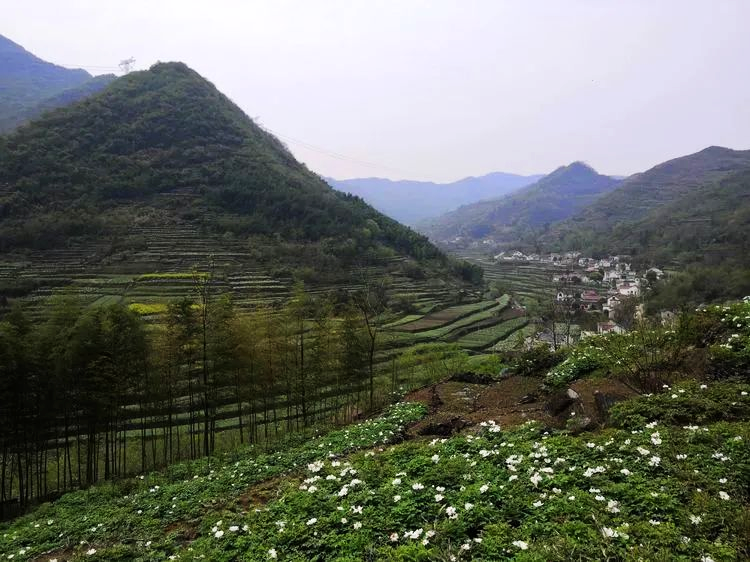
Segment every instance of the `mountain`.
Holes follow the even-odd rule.
[[[8,131],[48,110],[75,101],[100,90],[114,79],[114,75],[108,75],[93,77],[83,69],[68,69],[43,61],[4,36],[0,35],[0,132]]]
[[[722,254],[726,260],[740,250],[734,244],[739,242],[735,235],[743,235],[737,229],[750,227],[747,219],[750,206],[747,181],[750,168],[750,150],[741,151],[713,146],[694,154],[670,160],[641,173],[628,177],[618,187],[566,221],[553,227],[543,240],[549,244],[584,250],[594,253],[619,252],[665,260],[685,260],[692,261],[709,248],[724,246]]]
[[[330,185],[339,190],[357,195],[385,214],[403,223],[414,225],[426,219],[435,217],[463,205],[506,194],[537,181],[542,175],[523,176],[501,172],[496,172],[477,177],[468,177],[458,181],[449,183],[437,183],[405,180],[397,181],[380,178],[362,178],[342,180],[326,178]]]
[[[38,256],[32,260],[37,266],[55,251],[76,251],[77,261],[66,266],[86,269],[123,260],[128,268],[148,271],[191,267],[197,260],[220,258],[226,263],[238,261],[289,267],[318,266],[335,275],[352,265],[394,255],[449,265],[447,258],[422,236],[374,210],[359,198],[336,191],[298,162],[280,141],[260,128],[214,86],[182,63],[159,63],[147,71],[133,72],[114,81],[102,92],[46,114],[0,140],[0,251]],[[62,262],[49,258],[57,269]]]
[[[458,237],[473,239],[491,238],[500,243],[513,244],[535,236],[551,224],[570,217],[616,187],[620,183],[616,179],[600,174],[582,162],[575,162],[569,165],[561,167],[534,183],[502,198],[483,201],[461,207],[434,220],[421,224],[419,229],[425,232],[434,240],[446,241]]]

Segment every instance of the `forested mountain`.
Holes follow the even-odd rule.
[[[667,220],[678,209],[688,210],[693,218],[704,219],[704,210],[708,215],[711,202],[704,199],[708,192],[722,192],[731,185],[738,186],[736,182],[721,183],[735,173],[750,169],[750,150],[734,150],[717,146],[711,146],[697,153],[667,161],[644,172],[628,177],[612,192],[601,198],[569,220],[552,229],[547,240],[562,239],[563,246],[583,248],[623,248],[639,246],[633,244],[635,225],[641,221],[646,221],[643,226],[660,224]],[[689,237],[696,230],[692,227],[678,229]],[[722,194],[718,201],[727,202],[727,198]],[[649,236],[639,235],[645,244]]]
[[[561,167],[533,184],[502,198],[484,201],[465,206],[431,221],[423,223],[420,228],[435,240],[448,240],[458,236],[471,239],[490,237],[498,242],[510,244],[533,238],[552,223],[568,218],[617,186],[620,181],[600,174],[582,162],[575,162],[569,165]]]
[[[339,190],[360,196],[367,202],[385,214],[401,222],[412,225],[429,218],[433,218],[461,206],[482,200],[502,196],[537,181],[542,175],[525,176],[500,172],[496,172],[476,177],[469,177],[450,183],[439,183],[404,180],[395,181],[383,178],[361,178],[342,180],[326,178],[330,185]]]
[[[68,69],[43,61],[4,36],[0,35],[0,132],[8,131],[22,123],[40,115],[44,111],[70,103],[100,90],[115,78],[113,74],[93,77],[83,69]]]
[[[403,255],[445,263],[446,258],[424,237],[377,212],[358,197],[337,192],[299,163],[278,140],[258,127],[238,108],[205,79],[181,63],[159,63],[147,71],[135,72],[116,80],[103,92],[52,112],[0,140],[0,247],[4,252],[28,249],[43,250],[87,243],[105,255],[133,251],[151,241],[142,237],[148,232],[167,237],[187,227],[208,239],[222,238],[215,251],[224,251],[254,237],[253,250],[256,256],[264,253],[302,263],[314,253],[333,259],[328,267],[367,260],[369,255]],[[180,253],[195,251],[195,244],[181,239]]]

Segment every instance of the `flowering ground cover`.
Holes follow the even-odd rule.
[[[548,430],[535,422],[506,430],[488,419],[475,432],[450,438],[407,442],[390,446],[405,424],[423,415],[423,407],[403,403],[378,419],[314,439],[300,446],[272,454],[224,459],[222,464],[195,463],[179,465],[164,474],[149,475],[126,486],[110,485],[72,494],[0,530],[1,559],[27,560],[49,550],[52,554],[40,559],[135,560],[466,560],[568,560],[572,559],[737,560],[748,554],[747,495],[750,460],[749,385],[734,383],[699,384],[691,382],[614,406],[612,420],[619,426],[581,437]],[[674,413],[704,402],[711,405],[706,424],[684,424]],[[276,477],[265,500],[229,501],[241,497],[253,484]]]
[[[199,521],[206,514],[235,502],[253,485],[291,472],[319,459],[348,453],[358,449],[380,446],[400,440],[406,427],[424,415],[425,409],[421,404],[397,404],[377,418],[282,448],[274,453],[260,453],[249,448],[223,457],[178,464],[161,473],[154,473],[133,479],[97,485],[89,489],[67,494],[53,504],[44,505],[31,514],[7,524],[0,524],[0,560],[67,560],[80,558],[106,560],[163,560],[169,557],[181,539],[178,530]]]
[[[562,361],[541,370],[548,386],[563,386],[578,378],[605,371],[624,378],[635,366],[645,372],[678,376],[682,357],[702,357],[703,378],[661,385],[654,392],[616,403],[609,412],[607,429],[581,435],[552,430],[537,422],[503,428],[490,418],[464,433],[445,439],[421,438],[401,443],[406,426],[425,415],[423,405],[399,404],[379,418],[264,453],[247,449],[221,458],[176,465],[165,471],[72,493],[12,523],[0,525],[0,560],[232,560],[347,561],[366,560],[426,561],[499,560],[661,560],[730,561],[750,558],[750,384],[746,383],[750,342],[750,300],[733,305],[705,308],[672,329],[660,327],[625,337],[594,338],[567,352]]]
[[[176,559],[245,560],[499,560],[641,559],[646,560],[738,560],[747,554],[747,496],[750,426],[746,421],[682,426],[655,419],[635,428],[612,428],[595,435],[575,437],[564,433],[551,433],[533,422],[507,431],[488,421],[477,433],[424,442],[407,442],[382,451],[360,452],[348,458],[324,458],[309,464],[301,477],[280,484],[277,499],[244,513],[218,512],[203,521],[198,537],[175,552]],[[643,411],[656,412],[661,401],[675,394],[685,400],[711,390],[689,385],[664,389],[664,393],[637,399]],[[747,385],[726,385],[720,394],[729,402],[750,404]]]

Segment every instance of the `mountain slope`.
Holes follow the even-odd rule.
[[[44,112],[68,105],[94,94],[102,90],[117,77],[113,74],[106,74],[93,77],[79,85],[62,91],[10,116],[0,121],[0,133],[4,132],[8,132],[25,123],[41,116]]]
[[[599,174],[584,163],[576,162],[567,166],[561,167],[533,184],[505,197],[467,205],[421,226],[421,230],[426,231],[433,240],[447,240],[457,236],[475,239],[489,237],[501,243],[515,243],[546,227],[550,224],[568,218],[617,186],[619,181],[613,178]]]
[[[359,196],[385,214],[401,222],[412,225],[429,218],[436,217],[460,206],[486,199],[501,196],[537,181],[542,175],[523,176],[501,172],[497,172],[477,177],[468,177],[458,181],[449,183],[439,183],[403,180],[397,181],[381,178],[360,178],[343,180],[327,179],[330,185],[339,190]]]
[[[106,90],[73,105],[53,111],[6,137],[0,137],[0,247],[4,253],[81,246],[88,263],[101,263],[119,251],[120,259],[164,239],[175,237],[173,247],[143,251],[142,259],[164,266],[165,260],[195,254],[197,248],[213,254],[235,251],[241,260],[251,246],[256,260],[268,259],[300,265],[330,258],[329,269],[336,271],[351,263],[366,261],[372,256],[405,255],[421,260],[433,259],[445,264],[446,258],[422,236],[377,212],[358,198],[335,191],[296,160],[277,139],[261,129],[211,84],[182,63],[161,63],[147,71],[131,73],[113,82]]]
[[[750,151],[740,151],[719,147],[710,147],[697,153],[668,161],[642,173],[627,178],[615,190],[601,198],[569,220],[554,227],[546,237],[546,242],[564,247],[594,251],[617,251],[638,254],[660,255],[673,259],[680,253],[705,245],[698,237],[706,242],[726,238],[726,228],[747,219],[741,218],[749,205],[743,195],[746,191],[747,172],[750,168]]]
[[[104,86],[113,76],[107,78],[99,77],[95,79],[83,69],[68,69],[46,62],[30,53],[4,36],[0,35],[0,132],[7,131],[27,120],[38,115],[43,111],[75,100]]]

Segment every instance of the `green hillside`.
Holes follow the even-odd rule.
[[[465,206],[423,225],[422,229],[434,240],[448,240],[458,236],[471,239],[490,238],[500,243],[513,243],[532,239],[551,224],[568,218],[595,201],[599,197],[615,188],[619,182],[613,178],[599,174],[582,162],[576,162],[567,166],[561,167],[531,185],[503,198],[484,201]]]
[[[432,561],[505,560],[532,561],[607,560],[746,560],[750,552],[747,511],[750,452],[750,388],[745,375],[750,364],[750,300],[711,307],[680,316],[675,326],[643,325],[631,333],[594,336],[554,355],[533,349],[518,358],[509,375],[492,382],[436,381],[368,420],[345,427],[322,429],[266,447],[258,443],[205,459],[195,459],[76,490],[0,526],[0,557],[9,560],[142,560]]]
[[[41,114],[44,110],[70,103],[100,89],[115,77],[111,75],[94,78],[83,69],[68,69],[43,61],[4,36],[0,35],[0,133],[10,130],[22,123]]]
[[[4,119],[0,125],[0,132],[8,132],[15,128],[40,116],[45,112],[68,105],[94,94],[102,90],[117,77],[113,74],[106,74],[93,77],[77,86],[66,89],[17,112],[14,116]]]
[[[20,256],[15,265],[34,255],[36,264],[50,262],[50,267],[84,265],[88,271],[126,259],[125,270],[144,273],[177,267],[186,268],[211,256],[246,257],[256,265],[265,259],[297,267],[312,263],[333,276],[343,268],[401,256],[472,275],[477,272],[449,262],[426,238],[375,211],[360,199],[337,192],[295,160],[283,144],[253,123],[239,108],[196,73],[181,63],[162,63],[147,71],[132,73],[113,82],[104,92],[52,112],[0,140],[0,250]],[[180,255],[186,259],[168,263]]]
[[[673,258],[686,251],[696,253],[698,246],[712,245],[726,234],[724,220],[731,219],[734,225],[743,215],[742,207],[748,204],[742,194],[746,192],[746,176],[736,174],[750,169],[750,151],[740,151],[719,147],[709,147],[697,153],[668,161],[642,173],[627,178],[617,188],[570,219],[552,229],[546,240],[554,245],[554,240],[562,240],[562,246],[593,251],[618,251],[632,253],[663,254],[665,243],[668,257]]]

